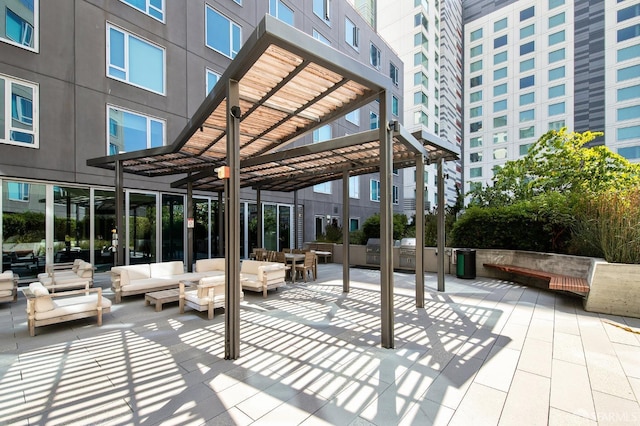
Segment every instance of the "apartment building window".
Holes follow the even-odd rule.
[[[504,84],[497,85],[493,87],[493,96],[499,96],[507,93],[507,83],[502,83]]]
[[[520,12],[520,21],[523,21],[533,17],[535,13],[535,7],[533,6],[530,7],[521,11]]]
[[[285,4],[280,0],[269,0],[269,14],[290,25],[294,27],[294,11]]]
[[[521,73],[524,72],[531,70],[535,68],[535,58],[531,58],[520,62],[519,69]]]
[[[493,80],[496,81],[507,77],[507,67],[504,67],[494,70],[493,75]]]
[[[499,159],[497,160],[505,159],[507,156],[507,152],[508,154],[507,148],[497,148],[493,150],[493,159]]]
[[[349,196],[350,198],[359,199],[360,197],[359,193],[360,185],[360,176],[350,176],[349,179]]]
[[[637,98],[640,98],[640,85],[635,85],[633,86],[617,89],[617,101],[620,102],[629,100]]]
[[[111,155],[162,146],[165,144],[165,121],[163,120],[107,104],[108,129],[107,142],[107,154]]]
[[[561,30],[548,36],[548,45],[551,46],[555,44],[560,43],[565,41],[565,31]]]
[[[428,21],[426,17],[423,13],[419,13],[414,16],[414,26],[417,27],[421,26],[423,28],[428,32]]]
[[[422,87],[428,88],[428,78],[427,76],[424,72],[421,71],[414,73],[414,85],[417,86],[424,86]]]
[[[420,32],[415,34],[414,37],[414,47],[422,47],[423,49],[428,51],[428,41],[427,37],[424,33],[424,32],[420,31]]]
[[[3,25],[0,28],[5,31],[0,32],[0,40],[16,46],[37,52],[38,51],[39,27],[39,0],[24,0],[20,1],[2,1],[0,5],[0,21]]]
[[[640,138],[640,125],[635,125],[637,126],[632,126],[621,128],[616,129],[616,141],[622,141],[636,139]]]
[[[557,68],[551,69],[548,72],[548,81],[551,81],[565,77],[565,66],[562,66]]]
[[[533,86],[535,82],[535,76],[531,75],[526,77],[520,78],[519,85],[520,89],[522,89],[528,87]]]
[[[164,0],[120,0],[125,3],[158,20],[164,23]]]
[[[360,220],[357,218],[350,218],[349,221],[349,231],[357,231],[359,228],[359,224]]]
[[[617,82],[619,82],[640,77],[640,65],[634,65],[616,70],[617,78]]]
[[[508,58],[508,54],[507,51],[503,51],[494,55],[493,62],[494,65],[499,64],[503,62],[506,62]]]
[[[314,38],[322,42],[327,45],[331,45],[331,41],[315,29],[313,29],[312,34],[313,38]]]
[[[565,49],[563,48],[548,53],[548,60],[549,64],[565,59]]]
[[[529,93],[523,94],[519,96],[519,105],[521,106],[531,104],[535,102],[535,92],[531,92]]]
[[[391,62],[390,63],[390,74],[389,74],[392,81],[395,86],[399,86],[399,70],[397,66]]]
[[[380,200],[380,181],[378,180],[371,179],[370,182],[370,201],[379,202]]]
[[[7,184],[7,198],[12,201],[29,202],[30,184],[21,182],[13,182],[9,181]]]
[[[535,49],[535,43],[536,42],[533,41],[520,45],[519,51],[520,49],[520,55],[525,55],[534,51]]]
[[[631,106],[617,109],[617,121],[634,120],[640,118],[640,105],[635,105]]]
[[[332,127],[329,125],[325,125],[313,131],[313,143],[329,140],[332,138]],[[325,182],[313,186],[313,190],[315,193],[330,194],[332,193],[332,186],[331,182]]]
[[[470,168],[469,174],[470,172],[470,178],[477,178],[482,177],[482,167],[473,167],[475,168]]]
[[[476,122],[470,123],[470,132],[473,133],[482,130],[483,124],[482,126],[482,121],[478,121],[480,122]]]
[[[493,122],[493,128],[498,128],[503,127],[507,125],[507,117],[506,115],[504,116],[494,117]]]
[[[472,42],[481,39],[483,36],[483,30],[484,29],[480,28],[476,30],[475,30],[470,33],[470,41]]]
[[[533,144],[522,144],[520,145],[519,146],[519,154],[520,156],[524,156],[528,154],[529,150],[532,145]]]
[[[242,5],[242,0],[232,0],[239,5]]]
[[[39,148],[38,127],[39,119],[38,114],[39,110],[38,85],[30,82],[15,79],[11,77],[0,74],[0,93],[2,93],[0,105],[0,142],[7,144],[35,148]]]
[[[482,91],[478,91],[476,92],[472,92],[470,95],[470,103],[477,102],[482,100]]]
[[[531,24],[529,25],[524,27],[520,29],[520,39],[523,39],[531,36],[535,34],[535,24]]]
[[[374,44],[370,42],[370,64],[375,68],[379,70],[381,65],[381,52],[379,48]]]
[[[493,144],[497,144],[506,143],[507,141],[507,132],[505,131],[501,131],[503,132],[498,132],[493,134]]]
[[[478,106],[476,107],[470,108],[470,118],[474,118],[477,117],[482,116],[482,110],[483,110],[482,106]]]
[[[236,23],[220,13],[208,5],[205,5],[206,29],[205,42],[206,46],[232,59],[236,56],[241,46],[241,27]]]
[[[392,204],[397,205],[399,204],[399,187],[395,185],[392,185]]]
[[[640,44],[635,45],[623,48],[617,50],[617,62],[620,62],[640,57]]]
[[[373,130],[379,128],[379,119],[378,114],[372,111],[371,110],[369,114],[370,122],[370,130]]]
[[[428,59],[426,55],[422,52],[418,52],[414,54],[414,66],[421,66],[425,68],[426,69],[428,69]]]
[[[165,49],[161,47],[111,25],[107,24],[106,28],[107,34],[107,76],[159,94],[165,95]]]
[[[357,109],[345,115],[346,120],[358,126],[360,125],[360,111],[361,110]]]
[[[506,45],[507,43],[507,35],[503,35],[494,39],[494,49],[496,49]]]
[[[619,29],[617,32],[617,42],[621,42],[640,36],[640,24],[636,24],[625,28]]]
[[[331,0],[313,0],[313,10],[314,14],[324,21],[328,25],[330,25],[330,12]]]
[[[482,145],[483,138],[480,136],[478,137],[476,137],[470,138],[470,148],[472,148],[481,147]]]
[[[565,12],[561,12],[548,18],[548,25],[549,29],[553,28],[557,26],[565,23]]]
[[[419,124],[428,127],[428,118],[427,114],[423,111],[415,111],[414,114],[414,124],[418,125]]]
[[[470,50],[470,57],[474,57],[479,55],[482,54],[483,50],[482,44],[480,44],[480,45],[472,47]]]
[[[507,18],[504,18],[494,22],[494,32],[497,32],[503,29],[507,28],[508,22]]]
[[[565,4],[565,0],[549,0],[548,3],[548,9],[550,10]]]
[[[479,61],[472,62],[470,65],[470,72],[476,72],[482,70],[483,66],[483,61],[481,60],[477,60]]]
[[[359,48],[359,29],[350,19],[345,17],[345,41],[352,47],[356,50],[360,49]]]
[[[535,109],[530,109],[528,110],[520,111],[519,114],[519,122],[521,123],[535,120]]]
[[[481,152],[476,152],[474,153],[470,153],[469,157],[469,161],[472,163],[481,162],[483,158],[483,153]]]
[[[519,131],[519,138],[522,139],[530,138],[534,137],[535,133],[535,126],[528,126],[530,127],[520,128]]]
[[[640,4],[636,4],[631,6],[621,9],[617,11],[617,22],[619,23],[624,21],[630,19],[640,16]]]
[[[391,106],[392,115],[397,116],[399,115],[399,99],[394,95],[392,95]]]
[[[549,99],[557,97],[564,96],[565,94],[565,84],[560,84],[562,85],[558,85],[550,87],[549,86],[548,93],[548,97]]]
[[[507,100],[505,99],[503,100],[495,101],[493,104],[493,113],[503,111],[507,109]]]
[[[618,154],[624,157],[629,160],[637,159],[640,158],[640,146],[632,146],[630,147],[624,147],[618,148]]]
[[[470,87],[472,88],[478,86],[482,84],[482,75],[478,75],[480,76],[472,77],[470,80]]]
[[[206,94],[210,93],[213,88],[218,81],[221,75],[209,69],[206,69],[206,87],[207,89]]]
[[[558,131],[565,127],[565,120],[557,120],[559,121],[555,121],[549,122],[549,130],[554,130]]]

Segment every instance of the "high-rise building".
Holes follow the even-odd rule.
[[[486,1],[465,1],[463,13],[465,42],[464,73],[464,162],[465,190],[490,183],[494,169],[511,160],[525,155],[530,145],[549,130],[565,127],[570,131],[604,131],[604,136],[595,140],[593,144],[603,144],[632,161],[640,161],[640,3],[636,1],[603,2],[552,0]]]
[[[80,0],[74,1],[0,0],[0,135],[1,241],[3,249],[3,267],[15,269],[23,278],[36,273],[46,264],[81,257],[104,269],[112,265],[111,247],[115,221],[114,172],[88,166],[86,160],[112,154],[168,145],[174,141],[265,14],[272,15],[344,53],[394,78],[392,109],[395,118],[402,120],[403,66],[397,55],[346,0],[315,0],[303,1],[191,0],[183,2],[157,0]],[[342,182],[331,182],[298,191],[296,209],[293,194],[263,191],[258,206],[254,189],[241,190],[241,256],[247,256],[260,240],[265,248],[278,250],[318,239],[333,222],[357,230],[368,217],[378,212],[380,179],[376,174],[350,178],[350,223],[342,223]],[[186,259],[186,194],[169,186],[177,177],[147,179],[137,175],[125,175],[126,229],[118,230],[119,244],[126,247],[126,263]],[[195,258],[222,255],[221,194],[194,192]],[[373,102],[294,142],[305,144],[379,127],[378,102]],[[400,212],[402,176],[394,176],[393,207]],[[257,226],[258,209],[262,210],[263,228]],[[294,242],[296,222],[301,232]]]

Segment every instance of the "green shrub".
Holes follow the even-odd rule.
[[[376,213],[365,220],[362,227],[363,233],[367,241],[370,238],[380,238],[380,217],[378,213]],[[393,218],[393,239],[398,240],[404,237],[408,226],[408,220],[406,215],[399,213],[394,213]]]

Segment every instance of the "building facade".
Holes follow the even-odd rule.
[[[395,79],[392,112],[402,121],[403,66],[398,56],[345,0],[272,1],[222,0],[177,2],[164,0],[86,0],[78,1],[0,0],[0,80],[3,100],[0,121],[1,238],[3,250],[3,269],[11,268],[25,278],[42,270],[44,264],[81,257],[107,270],[114,260],[110,247],[115,243],[126,246],[126,263],[186,260],[186,195],[169,185],[181,176],[153,179],[129,175],[124,176],[126,229],[115,230],[114,173],[87,166],[87,160],[101,156],[171,144],[213,87],[263,16],[268,13]],[[256,203],[256,190],[242,189],[242,257],[261,241],[266,248],[280,250],[320,238],[330,223],[357,230],[366,219],[379,211],[379,177],[371,175],[350,178],[350,224],[342,223],[342,182],[331,182],[297,192],[297,209],[294,205],[294,195],[262,191],[260,207]],[[195,258],[223,256],[222,194],[194,192]],[[380,126],[376,101],[295,142],[303,145]],[[402,175],[394,176],[394,209],[401,210]],[[258,208],[262,209],[263,227],[257,226]],[[294,241],[296,222],[299,226],[298,241]]]
[[[604,145],[632,161],[640,161],[640,5],[639,1],[621,0],[606,2],[551,0],[488,1],[472,0],[463,2],[464,36],[464,162],[465,190],[490,183],[495,169],[507,161],[526,155],[529,146],[550,129],[566,128],[570,131],[603,131],[605,135],[592,143]]]

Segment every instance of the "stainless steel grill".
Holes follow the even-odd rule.
[[[366,251],[366,263],[372,265],[380,265],[380,239],[376,238],[371,238],[367,240]]]
[[[416,263],[415,264],[416,248],[416,238],[403,238],[400,243],[399,254],[399,268],[406,269],[415,269]]]

